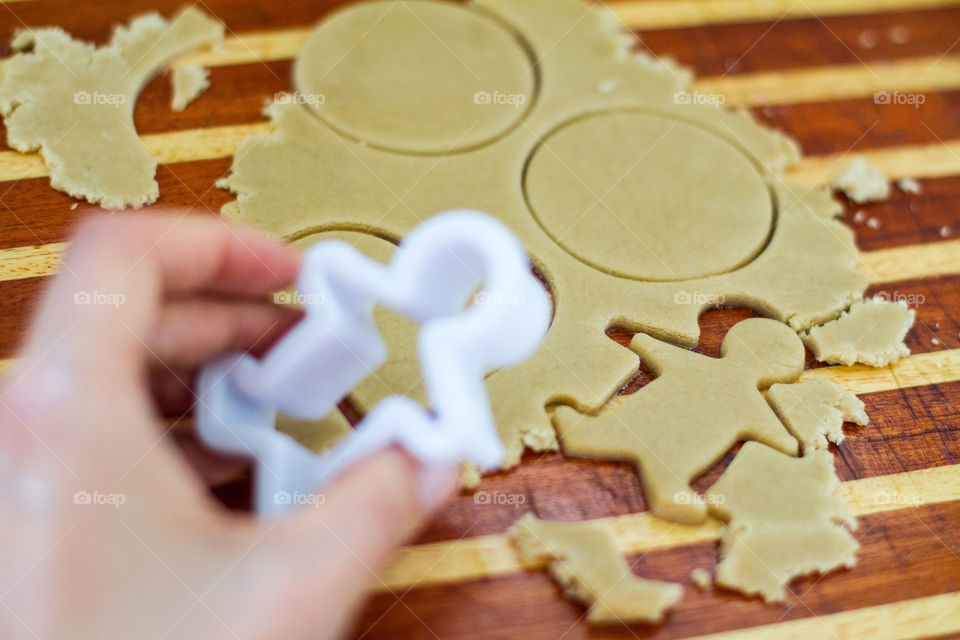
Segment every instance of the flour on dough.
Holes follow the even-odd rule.
[[[860,158],[857,158],[837,173],[831,182],[832,188],[841,191],[853,201],[860,204],[888,199],[890,192],[890,187],[887,177],[880,169]]]
[[[766,395],[768,402],[792,434],[798,439],[805,455],[817,449],[827,449],[828,441],[839,445],[844,439],[842,424],[847,421],[863,426],[869,423],[864,404],[853,393],[843,389],[825,377],[816,376],[808,380],[791,384],[776,384],[771,386]]]
[[[154,12],[134,19],[128,26],[117,26],[109,43],[99,48],[74,39],[57,26],[21,31],[12,42],[18,53],[4,63],[0,94],[0,113],[4,118],[9,146],[21,152],[40,152],[50,172],[51,187],[110,209],[149,204],[158,198],[158,185],[154,178],[157,162],[137,136],[133,116],[136,98],[146,82],[176,56],[220,41],[223,37],[224,25],[191,6],[168,21]]]
[[[794,456],[798,451],[797,441],[786,429],[759,391],[775,383],[795,381],[804,368],[804,348],[798,336],[783,324],[767,319],[754,318],[737,323],[725,336],[721,346],[722,358],[711,358],[637,333],[629,346],[658,377],[632,395],[617,398],[597,415],[583,415],[569,407],[558,407],[553,417],[566,455],[629,461],[637,466],[651,512],[660,517],[688,524],[704,522],[707,502],[690,490],[689,481],[715,464],[738,440],[758,440]]]
[[[171,80],[172,90],[171,109],[178,112],[182,111],[210,86],[209,71],[200,64],[193,63],[177,67],[172,71]]]
[[[541,349],[524,364],[489,376],[488,391],[506,453],[504,467],[517,465],[525,449],[548,450],[558,447],[547,406],[566,405],[594,414],[638,371],[639,357],[606,337],[609,327],[644,333],[687,347],[697,344],[701,311],[718,303],[749,307],[798,331],[833,320],[863,296],[866,286],[852,232],[836,219],[842,209],[827,190],[793,184],[782,175],[801,155],[792,139],[758,123],[749,113],[678,101],[675,95],[690,88],[691,73],[673,62],[638,53],[638,38],[601,4],[572,0],[476,0],[463,4],[414,1],[364,3],[343,7],[320,23],[295,62],[294,89],[314,101],[304,104],[273,104],[268,110],[272,130],[239,144],[229,176],[219,184],[238,196],[221,213],[283,238],[301,238],[319,229],[346,228],[398,240],[425,218],[447,209],[469,207],[495,214],[522,239],[554,300],[554,319]],[[385,389],[404,394],[413,382],[403,367],[390,365],[377,374]],[[438,33],[463,34],[448,49],[436,43]],[[379,35],[351,47],[370,28]]]
[[[770,603],[786,600],[785,586],[794,578],[816,572],[825,573],[839,567],[852,567],[856,562],[855,554],[859,546],[849,531],[856,528],[856,521],[835,491],[840,483],[835,473],[833,456],[829,451],[817,450],[800,458],[792,458],[760,444],[747,442],[721,477],[709,490],[711,512],[727,524],[721,539],[721,559],[715,574],[717,584],[750,595],[759,595]]]
[[[651,623],[661,622],[667,610],[679,601],[683,588],[678,584],[644,579],[634,575],[623,558],[612,534],[600,524],[589,522],[562,523],[538,520],[533,514],[527,514],[512,526],[508,533],[523,563],[528,565],[547,562],[550,572],[564,590],[564,596],[589,606],[586,621],[593,624],[644,622]]]
[[[911,352],[903,342],[915,319],[915,312],[902,300],[894,302],[873,298],[856,303],[837,319],[824,325],[812,328],[802,336],[805,344],[818,360],[834,364],[851,365],[857,363],[880,367],[896,362]]]

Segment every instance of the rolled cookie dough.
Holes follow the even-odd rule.
[[[210,86],[209,71],[199,64],[194,63],[174,68],[171,78],[172,91],[171,109],[178,112],[182,111]]]
[[[721,539],[721,560],[716,569],[716,584],[752,595],[759,595],[768,602],[782,601],[786,598],[785,587],[793,578],[816,572],[825,573],[841,566],[850,568],[856,564],[855,554],[859,546],[849,531],[856,528],[856,521],[834,490],[840,485],[835,473],[833,456],[829,451],[817,450],[801,458],[791,458],[758,443],[747,442],[724,474],[708,491],[711,512],[727,524]]]
[[[522,561],[527,565],[547,561],[550,572],[564,590],[565,596],[588,606],[587,622],[593,624],[642,622],[655,623],[662,621],[667,610],[679,601],[683,588],[678,584],[644,579],[634,575],[624,560],[612,534],[600,524],[586,522],[567,523],[543,521],[528,513],[512,526],[508,533]]]
[[[154,13],[135,18],[127,27],[117,26],[109,43],[100,48],[75,40],[56,26],[19,32],[12,45],[19,52],[4,63],[3,78],[0,82],[0,113],[4,118],[9,146],[23,153],[39,150],[50,172],[51,187],[110,209],[149,204],[158,198],[158,185],[154,178],[157,162],[137,136],[133,116],[136,98],[145,83],[174,57],[197,48],[211,45],[223,39],[224,26],[194,7],[188,7],[169,21]]]
[[[294,72],[295,83],[302,94],[316,98],[307,102],[329,125],[351,137],[383,148],[412,153],[446,153],[478,146],[502,134],[519,122],[533,101],[536,76],[530,68],[531,60],[518,41],[490,16],[440,2],[373,2],[357,4],[324,20],[306,42],[296,62]]]
[[[571,0],[477,0],[463,4],[371,2],[348,6],[321,23],[296,62],[295,88],[303,94],[322,93],[325,99],[270,107],[271,132],[241,142],[224,186],[238,195],[222,213],[285,238],[299,238],[319,228],[350,228],[397,240],[426,217],[450,208],[471,207],[497,215],[522,239],[553,296],[555,315],[542,349],[524,364],[488,377],[488,389],[510,467],[518,463],[526,446],[540,451],[558,446],[546,407],[563,404],[594,413],[638,370],[639,358],[604,335],[611,326],[645,333],[685,346],[696,345],[701,311],[719,302],[750,307],[799,331],[833,319],[862,296],[866,283],[857,268],[859,259],[851,231],[834,219],[842,210],[826,191],[788,183],[781,173],[800,157],[796,144],[783,134],[763,128],[749,114],[677,101],[676,94],[687,87],[691,74],[674,64],[637,53],[637,38],[600,4]],[[385,369],[377,374],[391,392],[404,393],[413,380],[398,367],[396,378]],[[359,26],[374,24],[379,37],[350,48]],[[436,44],[437,33],[470,34],[450,50]],[[582,205],[565,207],[550,194],[564,189]],[[451,74],[447,83],[429,83],[437,75]],[[659,230],[654,242],[646,235],[647,227]],[[418,62],[398,69],[395,60]],[[473,68],[481,83],[455,58]],[[716,193],[701,188],[705,177]],[[477,97],[461,95],[480,86]],[[587,189],[599,197],[584,200]],[[482,43],[502,42],[496,50]],[[394,69],[393,75],[369,70]]]
[[[879,367],[894,363],[911,352],[903,341],[915,321],[915,311],[909,308],[904,301],[890,302],[877,297],[856,303],[837,319],[821,326],[813,327],[802,336],[804,342],[817,359],[824,362],[846,365],[858,363]]]
[[[853,201],[860,204],[888,199],[890,193],[890,186],[886,175],[878,168],[868,163],[864,159],[857,158],[838,172],[831,182],[832,188],[841,191]]]
[[[568,407],[558,407],[553,417],[566,455],[625,460],[637,465],[650,510],[657,516],[689,524],[701,523],[706,517],[706,502],[690,490],[690,481],[718,461],[737,441],[746,439],[762,441],[790,455],[797,455],[797,441],[787,430],[759,392],[776,382],[792,382],[802,373],[804,359],[804,348],[795,333],[785,326],[772,320],[755,318],[742,321],[729,330],[721,345],[722,358],[711,358],[637,333],[629,346],[658,377],[633,395],[619,397],[597,415],[583,415]]]
[[[791,384],[776,384],[770,387],[766,395],[768,402],[793,435],[798,439],[805,455],[817,449],[826,449],[829,441],[839,445],[844,439],[842,424],[847,421],[863,426],[869,423],[864,404],[854,394],[841,388],[826,378],[818,376],[807,380]]]

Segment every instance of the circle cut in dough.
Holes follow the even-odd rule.
[[[593,267],[621,277],[649,281],[681,281],[732,271],[753,259],[764,247],[773,222],[774,208],[764,180],[749,158],[732,144],[700,127],[662,115],[639,112],[619,112],[591,116],[568,124],[548,136],[534,152],[525,177],[525,194],[533,213],[548,234],[570,254]]]
[[[535,75],[530,58],[516,37],[489,17],[457,5],[429,1],[389,2],[377,1],[355,5],[332,16],[315,29],[298,56],[294,69],[295,96],[340,132],[380,148],[406,153],[435,154],[475,148],[502,136],[523,118],[535,93]]]

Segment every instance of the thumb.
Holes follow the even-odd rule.
[[[458,476],[457,466],[426,468],[401,450],[391,449],[369,457],[348,471],[327,490],[315,506],[306,506],[277,525],[269,537],[287,572],[287,587],[303,598],[301,607],[294,608],[303,618],[326,617],[312,622],[328,625],[333,618],[345,624],[360,605],[370,586],[382,586],[379,575],[395,551],[454,490]],[[318,602],[328,602],[332,608],[317,607]]]

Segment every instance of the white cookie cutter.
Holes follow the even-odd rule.
[[[490,371],[521,362],[536,350],[550,323],[550,299],[533,274],[523,246],[503,224],[483,213],[458,209],[435,216],[415,228],[398,247],[387,266],[372,260],[346,243],[334,240],[318,243],[306,252],[298,287],[305,309],[305,317],[260,360],[246,353],[230,354],[204,367],[198,382],[197,430],[204,443],[221,452],[255,459],[254,507],[264,515],[279,514],[298,501],[291,497],[311,494],[363,457],[396,443],[424,463],[467,461],[485,470],[499,468],[504,454],[486,394],[484,375]],[[408,398],[393,395],[379,402],[348,436],[319,456],[274,428],[278,410],[299,419],[318,419],[327,415],[345,395],[386,360],[387,349],[373,321],[373,309],[378,304],[421,323],[417,346],[430,413]]]

